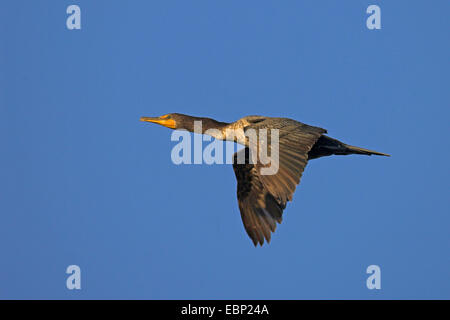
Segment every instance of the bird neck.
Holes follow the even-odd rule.
[[[190,121],[185,121],[182,126],[182,128],[188,130],[188,131],[198,133],[205,134],[205,132],[211,129],[219,130],[221,133],[229,123],[221,122],[214,120],[215,119],[196,117],[190,117],[192,118],[188,120]]]

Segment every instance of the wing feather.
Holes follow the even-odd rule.
[[[296,122],[299,126],[290,123],[281,132],[279,142],[279,163],[278,172],[273,175],[261,175],[261,169],[271,164],[264,165],[260,163],[251,164],[249,160],[250,148],[257,148],[257,146],[249,146],[234,154],[233,161],[233,167],[237,181],[237,194],[240,211],[245,230],[255,245],[264,243],[264,239],[270,243],[271,233],[275,231],[277,223],[282,223],[282,214],[287,202],[292,200],[293,195],[308,161],[308,153],[318,139],[327,130],[309,126]],[[246,160],[242,165],[236,160],[242,157]],[[264,125],[263,121],[257,124]]]

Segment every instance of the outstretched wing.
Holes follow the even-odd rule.
[[[277,222],[281,224],[282,214],[287,202],[292,200],[293,193],[300,181],[303,172],[308,160],[308,153],[319,137],[326,131],[320,128],[307,126],[308,131],[301,127],[290,128],[288,135],[281,131],[279,141],[279,160],[278,173],[271,175],[261,175],[261,168],[269,166],[258,162],[251,164],[249,160],[251,152],[248,146],[233,155],[233,167],[237,180],[237,196],[242,220],[247,233],[255,245],[264,243],[264,239],[270,243],[271,233],[275,231]],[[245,158],[245,162],[240,164],[238,160]]]

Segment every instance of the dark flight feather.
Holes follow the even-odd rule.
[[[256,152],[256,146],[249,146],[234,154],[233,168],[237,179],[237,196],[242,219],[245,229],[255,245],[264,243],[264,239],[270,243],[271,234],[276,228],[276,223],[281,223],[283,210],[286,206],[287,201],[291,201],[294,191],[299,183],[304,169],[308,160],[308,153],[319,138],[327,130],[306,125],[286,118],[285,124],[277,128],[271,125],[271,129],[280,129],[279,148],[279,165],[278,172],[273,175],[261,175],[261,168],[270,166],[271,164],[264,165],[258,162],[254,164],[249,163],[251,149]],[[245,163],[240,165],[237,161],[240,153],[245,153]],[[260,121],[251,128],[259,127],[264,129],[264,121]]]

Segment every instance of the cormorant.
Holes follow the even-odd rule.
[[[390,156],[387,154],[348,145],[335,139],[326,136],[327,130],[306,124],[287,118],[279,118],[259,116],[246,116],[232,123],[221,122],[208,118],[195,117],[177,113],[172,113],[157,117],[141,117],[141,121],[156,123],[172,129],[184,129],[194,133],[194,121],[201,121],[201,134],[208,134],[219,140],[231,140],[246,146],[233,155],[233,167],[237,181],[237,197],[242,220],[247,233],[255,245],[264,243],[264,239],[270,242],[271,234],[276,228],[276,223],[281,223],[283,210],[285,209],[287,201],[291,201],[297,184],[299,184],[304,168],[309,160],[325,156],[354,154]],[[268,165],[257,161],[251,161],[250,154],[259,147],[251,143],[246,135],[249,129],[257,131],[261,129],[278,129],[279,136],[278,169],[275,175],[265,175],[260,173],[260,169]],[[235,135],[230,139],[227,135],[230,130]],[[213,134],[206,132],[210,129],[216,129]],[[238,160],[245,158],[245,162]]]

